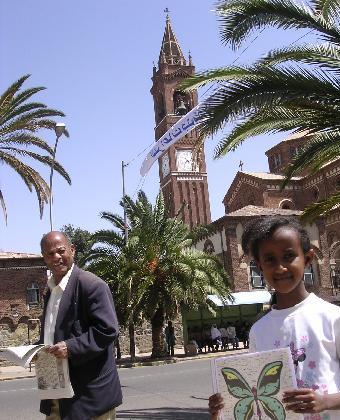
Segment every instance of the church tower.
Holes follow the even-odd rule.
[[[211,222],[211,218],[205,158],[203,149],[197,166],[193,162],[193,150],[198,138],[198,131],[195,128],[168,149],[159,160],[159,167],[160,185],[171,217],[178,215],[191,228],[199,224],[207,224]],[[159,56],[158,67],[154,66],[153,71],[151,94],[154,100],[155,124],[155,137],[156,141],[165,133],[184,115],[197,105],[198,101],[197,92],[183,93],[178,90],[178,86],[183,79],[193,75],[196,71],[189,52],[188,65],[173,31],[169,17],[167,14],[165,30]]]

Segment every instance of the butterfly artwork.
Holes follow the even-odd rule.
[[[220,419],[225,420],[293,420],[302,419],[301,415],[292,411],[288,414],[281,402],[283,397],[284,390],[297,388],[293,359],[289,347],[262,352],[248,353],[219,357],[211,361],[213,385],[213,392],[222,394],[224,406],[220,413]]]
[[[228,388],[230,394],[239,400],[234,407],[234,420],[248,420],[252,419],[255,411],[258,419],[263,420],[262,410],[271,420],[285,420],[286,416],[285,409],[279,400],[273,396],[278,393],[280,386],[280,379],[283,363],[280,361],[275,361],[265,365],[260,374],[256,386],[251,387],[241,374],[235,369],[230,367],[222,368],[222,373]]]

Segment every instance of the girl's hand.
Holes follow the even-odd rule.
[[[299,389],[291,390],[287,390],[283,395],[283,401],[286,405],[286,410],[290,410],[296,413],[319,413],[327,409],[326,395],[321,395],[317,393],[312,389],[301,388]]]
[[[219,411],[224,407],[224,403],[221,394],[217,393],[212,395],[209,397],[209,412],[211,416],[211,420],[218,420]]]

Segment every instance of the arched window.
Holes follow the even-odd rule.
[[[290,199],[283,199],[279,204],[279,208],[286,209],[294,209],[294,204],[292,200]]]
[[[203,248],[204,252],[205,252],[209,254],[213,254],[215,253],[215,249],[213,244],[211,240],[209,239],[208,238],[204,244],[204,250]]]
[[[40,300],[39,291],[39,285],[38,287],[37,283],[31,282],[27,287],[26,292],[26,296],[27,304],[30,305],[38,304]]]
[[[304,280],[305,284],[309,286],[313,286],[314,284],[314,276],[313,269],[312,265],[308,266],[307,266],[304,271]]]
[[[312,197],[316,202],[319,198],[319,189],[317,187],[313,187],[315,188],[312,188],[311,193],[312,195]]]
[[[265,283],[264,278],[262,273],[259,269],[255,261],[253,260],[252,259],[249,266],[250,268],[251,284],[253,288],[265,288]]]

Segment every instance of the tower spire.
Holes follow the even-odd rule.
[[[169,9],[167,7],[164,11],[166,14],[166,24],[159,56],[158,64],[165,63],[173,65],[186,65],[186,61],[179,44],[173,31],[171,24],[169,13]]]

